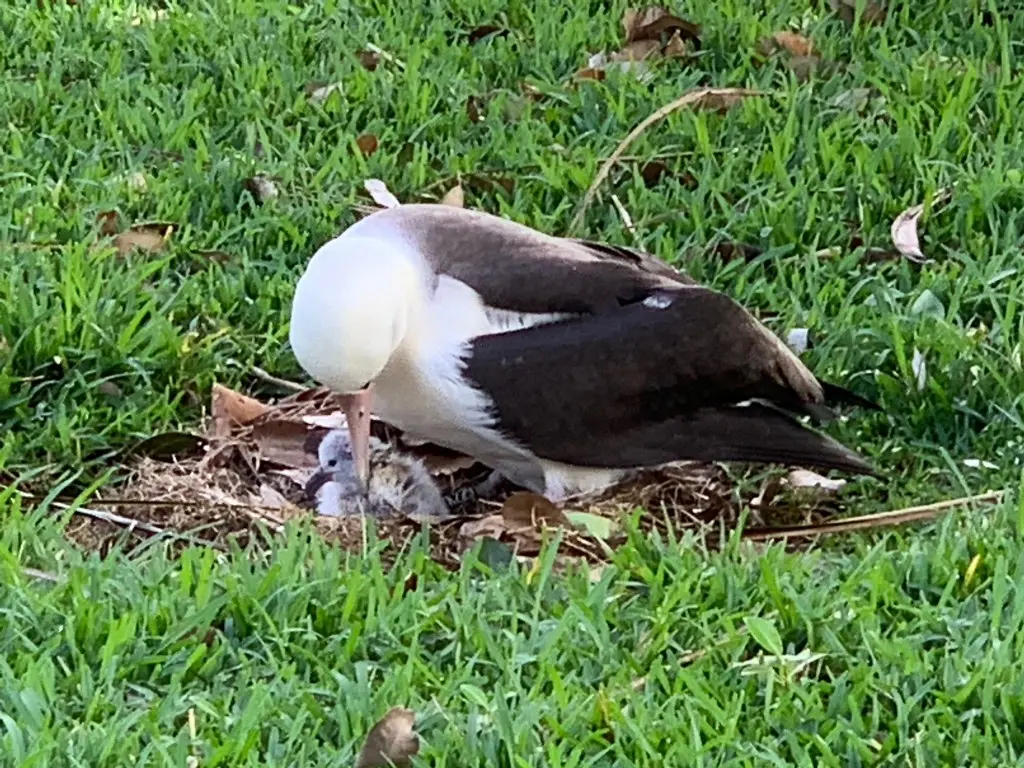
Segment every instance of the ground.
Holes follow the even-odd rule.
[[[270,541],[224,552],[155,540],[131,552],[83,553],[62,536],[70,515],[41,499],[0,491],[0,763],[7,765],[351,765],[370,727],[393,705],[416,711],[421,765],[1008,765],[1021,758],[1024,631],[1024,508],[1019,500],[1022,422],[1021,273],[1024,15],[996,2],[893,3],[881,24],[864,7],[852,21],[823,0],[673,4],[673,12],[702,26],[700,51],[653,62],[648,78],[611,68],[602,80],[574,76],[594,53],[623,47],[623,2],[256,2],[40,2],[0,7],[5,75],[0,81],[0,476],[42,494],[103,489],[113,454],[143,436],[196,424],[215,380],[257,395],[280,394],[249,375],[253,364],[285,378],[303,380],[286,344],[289,297],[304,260],[369,204],[362,181],[378,177],[402,200],[438,199],[461,178],[466,204],[565,235],[602,163],[641,119],[696,86],[743,87],[762,91],[727,110],[681,109],[643,132],[597,191],[573,234],[646,248],[742,301],[777,331],[808,327],[814,344],[803,356],[817,373],[878,401],[885,410],[835,424],[830,432],[869,457],[885,474],[842,489],[844,510],[857,515],[1005,489],[1001,505],[961,509],[928,524],[833,538],[801,552],[729,538],[721,547],[635,531],[602,572],[562,572],[545,556],[532,568],[489,569],[471,556],[455,574],[431,562],[415,543],[392,565],[371,542],[365,555],[345,556],[298,524]],[[925,265],[894,254],[889,225],[906,207],[927,204],[920,228]],[[167,241],[135,251],[95,242],[131,224],[171,223]],[[759,40],[786,29],[813,40],[812,58],[758,54]],[[277,196],[246,179],[269,177]]]

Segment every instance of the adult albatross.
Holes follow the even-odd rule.
[[[309,375],[336,393],[347,418],[358,476],[365,485],[368,470],[370,413],[414,436],[472,456],[515,483],[555,499],[608,486],[633,469],[686,460],[779,463],[872,474],[867,462],[834,440],[803,425],[796,416],[828,417],[832,403],[873,405],[840,387],[819,381],[778,338],[731,298],[698,284],[652,256],[624,247],[551,236],[491,214],[425,203],[385,209],[360,220],[316,251],[296,287],[291,314],[290,343],[298,362]]]

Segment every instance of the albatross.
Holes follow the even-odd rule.
[[[435,204],[409,204],[374,212],[317,249],[295,287],[288,338],[295,357],[307,374],[334,392],[346,417],[358,479],[366,487],[371,413],[409,435],[471,456],[514,483],[555,500],[611,486],[635,470],[682,461],[775,463],[874,475],[867,461],[835,440],[805,425],[800,417],[827,422],[838,405],[878,406],[841,387],[819,380],[780,339],[733,299],[698,283],[648,253],[616,245],[554,236],[488,213]]]

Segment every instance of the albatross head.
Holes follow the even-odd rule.
[[[289,338],[293,352],[302,368],[313,378],[336,393],[347,420],[357,476],[365,491],[369,468],[369,444],[372,383],[400,349],[410,325],[411,316],[424,289],[425,272],[412,253],[396,244],[379,239],[342,236],[327,243],[314,255],[297,285],[292,306]]]

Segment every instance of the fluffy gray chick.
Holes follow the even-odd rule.
[[[323,438],[318,450],[319,468],[306,484],[307,496],[316,500],[319,514],[329,516],[367,515],[382,517],[404,514],[413,518],[440,518],[448,516],[450,512],[437,485],[419,460],[396,451],[387,444],[375,438],[370,440],[370,470],[366,495],[361,494],[353,460],[349,435],[346,430],[332,430]]]

